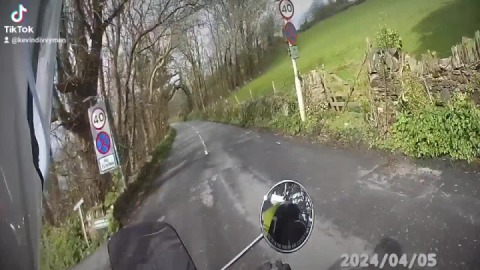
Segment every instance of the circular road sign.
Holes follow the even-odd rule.
[[[281,14],[284,19],[289,20],[294,16],[294,7],[293,3],[289,0],[281,0],[279,5],[279,9]]]
[[[108,153],[111,147],[111,143],[110,136],[105,132],[99,132],[96,138],[96,148],[99,153],[104,154]]]
[[[295,27],[292,23],[288,22],[285,26],[284,33],[287,38],[289,43],[294,46],[295,44],[296,46],[298,36],[297,31]]]
[[[96,108],[93,112],[91,116],[91,122],[95,129],[99,130],[103,128],[106,122],[106,116],[104,111],[100,108]]]

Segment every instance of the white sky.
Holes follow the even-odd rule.
[[[313,0],[291,0],[294,5],[295,11],[294,17],[292,22],[293,22],[297,29],[298,29],[303,22],[304,20],[304,16],[312,4]]]

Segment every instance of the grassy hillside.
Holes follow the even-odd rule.
[[[298,44],[301,57],[298,62],[300,72],[307,72],[323,64],[329,70],[333,71],[343,78],[351,81],[363,58],[366,46],[365,37],[372,38],[377,29],[381,18],[392,28],[398,30],[403,39],[404,49],[409,53],[419,55],[429,50],[434,50],[441,56],[449,56],[451,46],[461,41],[462,36],[472,36],[475,30],[480,29],[480,0],[367,0],[364,4],[352,8],[317,24],[307,31],[300,34]],[[278,90],[286,91],[292,89],[294,79],[290,59],[285,51],[278,55],[268,72],[247,84],[234,94],[241,100],[250,98],[250,89],[255,97],[272,93],[272,81],[274,81]]]

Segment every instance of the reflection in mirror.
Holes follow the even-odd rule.
[[[262,208],[261,221],[263,234],[266,240],[273,248],[282,253],[289,253],[294,252],[301,248],[306,242],[310,236],[313,227],[314,219],[314,212],[312,202],[310,197],[303,186],[296,182],[291,180],[285,180],[275,185],[265,196]]]

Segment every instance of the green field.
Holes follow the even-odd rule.
[[[420,55],[428,50],[436,51],[440,57],[449,57],[451,45],[461,42],[462,36],[472,37],[475,31],[480,29],[480,0],[368,0],[363,4],[349,9],[315,25],[309,30],[299,34],[298,45],[301,57],[298,62],[300,72],[304,73],[324,64],[326,69],[336,73],[347,81],[352,81],[354,76],[360,65],[366,49],[366,37],[373,38],[382,19],[389,27],[397,30],[403,39],[404,50],[413,55]],[[255,97],[273,93],[272,82],[274,80],[277,90],[291,91],[294,81],[291,63],[286,51],[279,55],[270,68],[265,74],[247,84],[234,94],[241,100],[250,98],[250,90]]]

